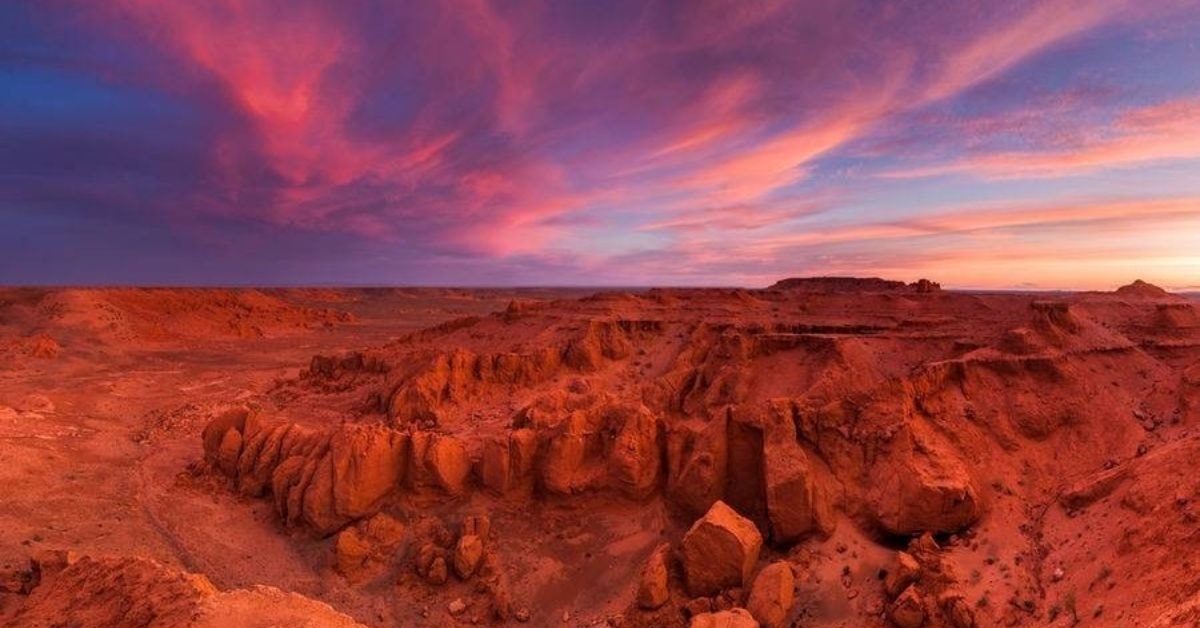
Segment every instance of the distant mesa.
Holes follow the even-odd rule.
[[[1162,288],[1139,279],[1130,284],[1120,287],[1115,291],[1119,296],[1142,298],[1160,298],[1172,296],[1167,291]]]
[[[927,293],[937,292],[941,290],[940,284],[926,279],[907,284],[901,281],[887,280],[881,278],[841,277],[807,277],[782,279],[767,289],[819,293],[858,293],[881,292],[904,292]]]

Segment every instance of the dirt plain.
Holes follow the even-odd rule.
[[[0,292],[0,622],[6,625],[239,625],[834,626],[1200,626],[1200,480],[1192,474],[1200,445],[1200,303],[1139,282],[1104,293],[970,293],[878,280],[786,280],[766,289],[543,290],[10,288]]]

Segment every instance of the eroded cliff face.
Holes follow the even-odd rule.
[[[215,417],[203,434],[205,467],[227,478],[238,493],[271,499],[283,523],[327,537],[380,513],[427,509],[445,513],[482,495],[494,500],[558,500],[586,510],[610,499],[665,502],[682,527],[714,516],[712,548],[745,535],[744,519],[767,549],[728,549],[748,564],[743,573],[714,575],[701,593],[679,576],[695,572],[703,552],[684,545],[667,552],[667,602],[625,614],[628,625],[668,625],[745,604],[760,562],[782,557],[800,587],[815,586],[832,565],[842,565],[847,598],[812,608],[760,599],[755,605],[815,624],[891,621],[899,625],[989,625],[1064,618],[1067,598],[1076,612],[1148,622],[1165,611],[1147,602],[1092,610],[1111,595],[1049,569],[1055,559],[1087,571],[1100,547],[1070,548],[1064,532],[1113,525],[1081,515],[1100,499],[1126,519],[1158,516],[1159,484],[1147,484],[1148,497],[1109,504],[1118,491],[1134,491],[1158,458],[1191,446],[1200,380],[1200,320],[1196,305],[1139,285],[1113,293],[1058,297],[948,293],[927,282],[914,285],[824,283],[784,284],[767,291],[665,290],[532,305],[515,303],[502,313],[439,326],[378,348],[342,356],[319,356],[295,379],[278,384],[264,399]],[[1128,567],[1121,585],[1135,601],[1156,593],[1181,605],[1200,587],[1157,584],[1151,570],[1132,569],[1142,552],[1133,548],[1103,557],[1109,570]],[[1179,519],[1159,519],[1160,537],[1182,539],[1195,489],[1188,484],[1169,499]],[[917,575],[865,588],[857,575],[882,559]],[[413,538],[439,547],[414,560],[425,574],[452,542]],[[843,555],[849,538],[863,548],[861,557]],[[1061,507],[1074,514],[1046,529]],[[1086,487],[1064,494],[1071,481]],[[910,552],[888,559],[894,547]]]

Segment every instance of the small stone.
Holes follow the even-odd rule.
[[[714,611],[712,599],[705,597],[698,597],[690,600],[685,604],[683,609],[685,614],[690,617]]]
[[[79,559],[75,551],[62,549],[52,550],[41,549],[34,552],[30,559],[29,588],[37,586],[43,579],[55,574],[72,565]]]
[[[924,624],[926,616],[923,602],[920,595],[913,586],[908,586],[897,598],[889,611],[889,615],[893,622],[900,628],[918,628]]]
[[[514,615],[514,619],[521,623],[525,623],[531,620],[531,613],[528,608],[522,607],[515,611]]]
[[[759,628],[759,624],[747,610],[740,608],[735,608],[713,613],[705,613],[694,616],[691,621],[690,628]]]
[[[511,613],[511,600],[507,588],[501,587],[493,587],[491,590],[491,604],[490,606],[492,619],[493,618],[502,622],[507,620]]]
[[[1062,567],[1056,567],[1052,573],[1051,578],[1053,582],[1057,582],[1063,579],[1065,573]]]
[[[356,580],[362,576],[364,569],[364,564],[368,559],[371,553],[370,543],[356,527],[348,527],[340,532],[336,537],[335,546],[336,570],[347,579]]]
[[[668,577],[668,560],[670,548],[669,544],[663,544],[654,550],[642,571],[637,596],[638,606],[649,611],[659,608],[665,604],[669,598]]]
[[[430,584],[439,585],[445,584],[448,579],[448,569],[445,558],[439,555],[434,558],[427,572],[426,579]]]
[[[466,610],[467,606],[465,602],[460,598],[457,598],[448,604],[448,610],[451,615],[457,616]]]
[[[960,593],[950,591],[945,593],[939,598],[939,602],[945,616],[952,628],[972,628],[977,625],[974,613],[965,599]]]
[[[453,558],[454,571],[460,579],[465,580],[471,577],[478,567],[483,553],[483,546],[479,536],[468,534],[460,538],[456,546]]]
[[[562,615],[562,622],[565,623],[569,622],[571,617],[570,612],[569,610],[565,610]]]
[[[920,565],[912,555],[906,552],[901,551],[896,553],[893,564],[887,572],[884,583],[885,591],[889,598],[894,598],[910,585],[920,579],[921,569]]]

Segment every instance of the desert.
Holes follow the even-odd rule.
[[[1176,0],[0,0],[0,628],[523,628],[1200,628],[1200,105],[1200,1]]]
[[[810,626],[1186,625],[1198,619],[1200,580],[1190,562],[1200,487],[1185,474],[1200,444],[1200,303],[1139,281],[1107,293],[989,293],[942,290],[936,283],[816,278],[784,280],[764,289],[539,290],[337,289],[8,289],[1,300],[6,349],[0,397],[4,422],[3,610],[10,625],[101,625],[122,616],[132,625],[280,625]]]

